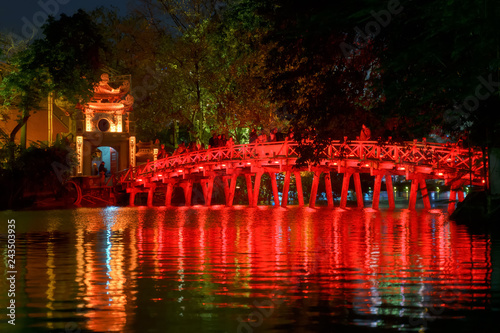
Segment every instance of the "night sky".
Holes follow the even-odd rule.
[[[0,0],[0,31],[5,32],[12,32],[19,35],[25,35],[31,32],[30,24],[41,26],[46,18],[47,14],[51,14],[57,18],[62,12],[69,16],[73,14],[80,8],[89,11],[102,6],[107,7],[116,6],[119,10],[119,15],[125,15],[128,7],[136,5],[140,0]]]

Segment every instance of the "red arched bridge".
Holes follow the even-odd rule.
[[[372,208],[378,209],[382,181],[384,176],[390,208],[396,206],[391,175],[402,175],[411,181],[409,208],[414,210],[417,199],[418,190],[420,190],[425,208],[431,208],[425,179],[444,180],[450,187],[450,198],[449,211],[453,211],[457,195],[459,201],[463,200],[463,191],[459,190],[464,184],[483,185],[486,177],[482,150],[475,148],[462,148],[454,145],[420,142],[415,141],[402,144],[382,144],[372,141],[333,141],[320,155],[320,164],[313,166],[296,167],[297,154],[297,142],[272,142],[261,144],[249,144],[203,150],[185,153],[149,162],[116,174],[115,185],[130,194],[129,203],[134,206],[136,193],[148,193],[147,205],[152,206],[154,193],[159,191],[165,193],[165,205],[170,206],[174,188],[179,186],[183,189],[186,206],[191,206],[193,183],[201,183],[205,205],[211,205],[214,178],[221,177],[224,187],[225,202],[227,206],[232,206],[236,190],[236,180],[240,175],[246,178],[249,206],[258,205],[261,178],[264,173],[268,173],[271,180],[275,206],[287,207],[291,174],[295,177],[299,206],[304,204],[302,185],[300,171],[314,171],[309,203],[309,207],[315,207],[317,192],[321,174],[324,173],[324,177],[328,206],[334,206],[331,178],[331,171],[344,175],[340,201],[340,208],[346,207],[350,179],[353,178],[358,206],[364,207],[359,173],[366,173],[374,176]],[[276,173],[284,173],[284,184],[280,203],[276,178]]]

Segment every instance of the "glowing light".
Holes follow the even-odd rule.
[[[158,177],[163,177],[163,175],[161,174],[159,174]]]
[[[123,131],[122,120],[122,115],[118,115],[117,122],[116,131],[121,133]]]
[[[203,166],[200,166],[199,169],[203,169]]]
[[[136,180],[139,182],[142,182],[142,178],[140,178]]]
[[[443,176],[443,174],[444,173],[440,172],[436,175],[441,176]]]
[[[83,172],[83,137],[81,136],[77,136],[76,139],[76,150],[78,162],[77,170],[77,174],[81,175]]]
[[[365,164],[365,167],[369,167],[369,164]]]
[[[135,157],[136,153],[136,149],[135,136],[131,136],[129,139],[129,163],[131,168],[135,167],[136,165],[136,159]]]
[[[336,161],[335,163],[333,163],[334,166],[338,165]]]
[[[86,114],[86,130],[87,132],[91,132],[92,131],[91,116],[88,114]]]
[[[281,163],[279,161],[275,161],[276,165],[277,164]]]
[[[227,165],[223,164],[222,163],[222,167],[225,167]]]
[[[482,180],[483,185],[485,182],[485,180]]]
[[[398,170],[405,170],[405,167],[399,167]]]
[[[247,165],[251,165],[251,162],[247,162]]]
[[[180,171],[180,173],[184,171],[182,170],[178,170],[179,173]]]

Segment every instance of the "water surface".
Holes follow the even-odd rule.
[[[397,210],[393,212],[368,209],[326,209],[257,207],[129,208],[110,207],[28,212],[2,212],[2,238],[0,250],[7,263],[6,220],[16,219],[16,326],[8,325],[4,310],[0,315],[0,331],[5,332],[337,332],[349,331],[468,332],[494,327],[499,306],[500,241],[487,235],[470,233],[466,227],[455,225],[441,210],[421,211]],[[0,305],[5,309],[9,301],[7,280],[3,276],[0,280]]]

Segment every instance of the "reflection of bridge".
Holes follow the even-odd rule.
[[[248,199],[250,206],[256,206],[258,202],[261,178],[264,173],[268,173],[271,179],[274,201],[275,205],[287,206],[291,174],[295,177],[299,206],[304,204],[302,185],[300,171],[310,171],[314,172],[310,195],[309,206],[314,208],[321,174],[324,173],[328,207],[334,207],[330,173],[335,172],[344,174],[340,203],[341,209],[346,207],[350,177],[353,176],[358,207],[363,207],[363,198],[361,188],[360,173],[368,173],[374,177],[372,208],[378,209],[381,185],[384,176],[386,185],[390,209],[395,207],[393,186],[391,175],[402,175],[411,181],[409,208],[414,210],[419,188],[421,192],[425,208],[431,208],[425,179],[444,180],[446,185],[450,185],[450,200],[449,211],[453,210],[456,199],[463,200],[463,192],[459,189],[465,184],[482,185],[484,181],[483,155],[479,149],[466,149],[455,146],[432,143],[420,143],[415,140],[402,145],[388,144],[381,144],[371,141],[334,142],[320,153],[321,161],[319,165],[313,166],[297,167],[297,142],[273,142],[262,144],[240,145],[185,153],[150,162],[125,171],[117,175],[117,184],[130,194],[130,205],[134,205],[136,193],[148,192],[148,205],[152,205],[154,192],[165,192],[165,206],[171,205],[173,189],[177,186],[183,188],[186,206],[191,205],[193,183],[201,183],[205,205],[210,205],[215,177],[221,177],[223,182],[226,206],[231,206],[235,195],[237,178],[241,175],[245,177],[248,191]],[[276,178],[276,173],[284,173],[284,183],[282,191],[282,199],[280,203]]]

